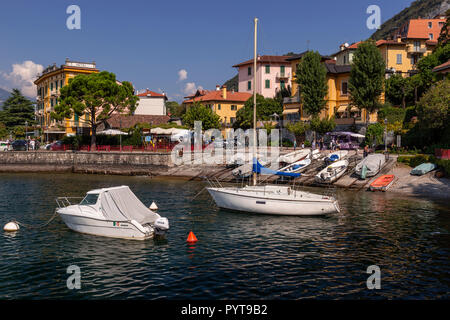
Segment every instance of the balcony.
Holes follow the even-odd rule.
[[[290,72],[286,73],[287,72],[281,73],[282,72],[277,72],[276,77],[276,78],[281,79],[288,79],[290,76]]]
[[[408,47],[407,48],[407,52],[410,53],[415,53],[422,54],[426,53],[427,49],[425,48],[423,48],[415,46],[410,46]]]
[[[287,97],[283,98],[283,104],[300,103],[300,99],[298,95],[297,95],[293,97]]]
[[[54,97],[59,97],[59,95],[60,95],[58,91],[55,91],[51,93],[51,96]]]

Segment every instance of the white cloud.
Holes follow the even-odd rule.
[[[198,86],[198,88],[194,82],[189,82],[187,83],[186,84],[184,90],[183,90],[186,95],[194,94],[197,90],[202,90],[203,88],[202,86]]]
[[[182,81],[187,79],[187,71],[184,69],[182,69],[178,71],[178,81]]]
[[[36,97],[36,87],[33,82],[37,79],[37,75],[41,73],[44,68],[42,65],[34,63],[33,61],[27,60],[20,64],[12,64],[12,72],[8,73],[1,72],[2,77],[7,81],[8,87],[20,89],[25,96],[32,97]]]

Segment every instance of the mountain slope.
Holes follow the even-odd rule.
[[[439,14],[444,14],[446,10],[450,8],[450,0],[418,0],[413,2],[410,6],[406,8],[399,13],[382,24],[379,30],[372,34],[371,39],[378,40],[382,39],[386,39],[395,29],[399,27],[404,23],[411,19],[424,18],[432,18]]]
[[[232,90],[234,89],[237,93],[238,89],[238,75],[237,73],[234,77],[226,81],[226,82],[223,84],[227,86],[227,90]]]

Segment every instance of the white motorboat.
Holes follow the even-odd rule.
[[[295,173],[304,171],[311,163],[313,161],[308,157],[305,158],[305,159],[295,162],[291,164],[280,169],[279,170],[279,171],[284,172],[295,172]]]
[[[311,152],[310,149],[302,149],[280,156],[279,155],[278,162],[281,163],[291,164],[293,163],[301,160],[308,156],[310,153]]]
[[[263,214],[300,216],[323,215],[337,212],[341,212],[337,200],[333,197],[321,195],[293,189],[289,186],[275,185],[260,185],[258,186],[232,187],[211,187],[207,189],[214,200],[218,207],[226,209],[247,212]]]
[[[386,160],[385,159],[385,155],[383,154],[370,154],[360,162],[356,165],[355,171],[357,175],[358,175],[363,179],[374,176],[379,172],[384,165]]]
[[[330,163],[335,162],[341,160],[345,157],[347,156],[348,152],[347,150],[340,150],[329,154],[328,156],[324,158],[324,160],[326,163]]]
[[[320,183],[332,183],[336,181],[345,173],[347,169],[349,164],[348,160],[341,160],[331,164],[322,170],[315,176],[315,180]]]
[[[55,199],[58,205],[57,212],[68,227],[72,230],[83,233],[94,235],[117,238],[140,240],[152,238],[156,235],[164,235],[169,228],[169,223],[167,218],[163,217],[146,207],[134,194],[128,186],[115,187],[99,189],[89,191],[80,203],[72,205],[71,200],[77,198],[61,197]]]

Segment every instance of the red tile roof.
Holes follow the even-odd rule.
[[[287,62],[289,61],[285,60],[291,56],[278,56],[268,55],[264,55],[262,56],[258,56],[257,61],[257,63],[289,63]],[[246,65],[253,64],[255,60],[251,59],[244,62],[234,65],[232,66],[234,67],[238,67]]]
[[[163,94],[158,93],[151,91],[147,89],[146,91],[141,93],[137,94],[137,96],[142,97],[148,97],[146,96],[150,95],[150,97],[165,97],[165,95]]]
[[[154,125],[158,125],[168,123],[170,116],[164,115],[121,115],[115,114],[117,115],[112,115],[110,119],[106,120],[107,124],[107,127],[116,129],[123,128],[129,128],[139,123],[148,123]],[[99,126],[98,131],[103,130],[104,126],[103,124]]]
[[[218,90],[212,91],[210,91],[204,95],[183,101],[183,103],[204,102],[222,101],[239,102],[245,102],[253,95],[249,93],[227,91],[227,97],[225,100],[223,97],[222,89]]]
[[[448,61],[442,64],[437,66],[434,68],[433,69],[434,72],[438,72],[441,71],[446,70],[450,71],[450,58]]]

